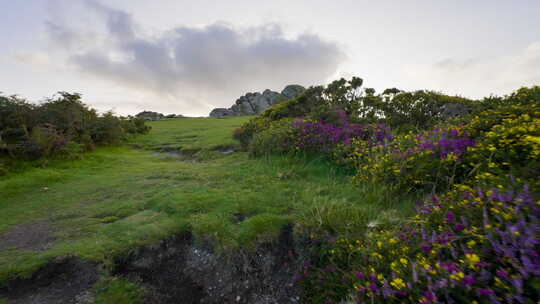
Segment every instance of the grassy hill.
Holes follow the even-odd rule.
[[[116,259],[139,247],[188,231],[194,235],[195,242],[210,244],[216,251],[253,250],[259,243],[275,241],[283,225],[292,224],[297,235],[309,230],[342,235],[359,235],[369,222],[393,224],[401,218],[411,214],[413,205],[409,200],[390,197],[383,187],[366,186],[362,188],[352,185],[348,173],[318,158],[276,156],[251,159],[247,153],[238,151],[231,132],[249,119],[249,117],[226,119],[198,118],[176,119],[151,122],[152,130],[149,134],[136,136],[125,145],[102,148],[93,153],[85,154],[81,160],[52,162],[48,167],[28,169],[24,172],[3,177],[0,183],[0,285],[19,278],[28,278],[37,270],[59,256],[74,256],[104,265],[103,274],[109,276],[107,265],[112,265]],[[100,299],[106,303],[113,303],[106,297],[129,297],[132,285],[123,285],[111,295],[105,294]]]

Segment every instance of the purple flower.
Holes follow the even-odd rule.
[[[480,288],[478,289],[477,290],[477,294],[480,296],[492,296],[494,294],[493,290],[492,290],[488,288]]]
[[[466,275],[465,277],[464,275],[463,281],[462,279],[464,285],[467,287],[471,287],[475,282],[475,281],[474,277],[470,275]]]
[[[445,220],[448,223],[450,223],[454,221],[454,213],[451,211],[449,211],[446,213]]]

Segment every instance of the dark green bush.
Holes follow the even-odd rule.
[[[486,108],[489,103],[487,101],[484,106],[479,102],[456,96],[451,96],[436,92],[423,90],[411,92],[401,91],[395,88],[388,89],[377,95],[374,89],[366,88],[362,91],[361,87],[363,82],[361,78],[354,77],[348,81],[342,78],[331,83],[325,87],[321,86],[310,87],[303,94],[272,106],[258,116],[248,122],[235,132],[235,138],[239,140],[244,148],[248,147],[249,143],[257,133],[266,130],[272,122],[285,118],[302,118],[329,123],[334,123],[341,119],[334,114],[344,112],[348,121],[352,123],[385,123],[398,133],[414,130],[427,130],[444,121],[478,112]]]
[[[92,151],[96,145],[117,144],[129,134],[145,133],[149,131],[150,127],[145,125],[144,120],[139,118],[128,118],[118,117],[110,112],[101,115],[95,110],[90,108],[82,102],[80,93],[59,92],[55,97],[46,100],[40,104],[32,104],[17,96],[0,96],[0,155],[28,160],[37,159],[43,157],[48,158],[52,157],[71,156],[84,151]]]

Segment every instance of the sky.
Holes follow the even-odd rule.
[[[101,111],[112,110],[121,115],[133,115],[144,110],[192,116],[205,116],[215,107],[229,107],[244,93],[268,89],[280,91],[288,84],[313,85],[325,84],[337,78],[357,76],[364,79],[364,86],[381,91],[390,86],[405,90],[429,89],[472,98],[507,94],[522,86],[540,85],[540,0],[379,0],[283,0],[263,1],[231,0],[225,1],[139,0],[0,0],[0,92],[6,95],[16,94],[36,103],[60,91],[81,92],[85,103]]]

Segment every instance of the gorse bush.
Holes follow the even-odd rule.
[[[540,286],[540,266],[537,262],[540,258],[539,224],[540,206],[526,186],[517,192],[513,187],[503,189],[475,190],[466,186],[461,186],[443,198],[434,197],[420,206],[418,212],[412,223],[397,230],[375,230],[367,234],[365,239],[360,240],[340,239],[319,255],[319,259],[305,262],[303,269],[297,278],[304,288],[307,302],[320,303],[336,303],[347,298],[355,303],[536,303]]]
[[[75,93],[59,92],[57,97],[49,99],[38,105],[30,103],[16,96],[0,96],[0,153],[10,157],[30,160],[44,157],[48,158],[52,157],[69,156],[80,152],[93,150],[96,145],[102,145],[118,143],[125,138],[127,134],[144,133],[151,129],[144,124],[144,120],[136,118],[124,118],[115,116],[110,112],[100,115],[94,110],[82,103],[80,95]]]
[[[235,132],[235,138],[239,140],[244,148],[248,147],[251,140],[257,133],[267,129],[270,123],[284,118],[301,118],[328,123],[333,123],[335,119],[340,119],[334,115],[340,112],[345,114],[347,120],[352,123],[384,123],[398,132],[413,130],[427,130],[442,122],[465,116],[470,113],[475,113],[504,102],[498,99],[493,98],[480,103],[461,97],[445,95],[437,92],[423,90],[412,92],[401,91],[395,88],[386,90],[380,94],[376,94],[375,90],[370,88],[360,89],[364,81],[360,78],[354,77],[348,81],[342,78],[331,83],[325,87],[321,86],[310,87],[300,95],[292,99],[286,100],[270,107],[265,111],[244,125]]]
[[[522,88],[507,96],[486,98],[478,101],[427,91],[404,92],[397,89],[389,89],[377,95],[373,89],[360,90],[361,81],[350,82],[339,80],[326,87],[312,87],[303,95],[272,107],[243,126],[237,133],[243,139],[242,144],[259,156],[268,153],[307,153],[325,156],[354,170],[353,181],[362,189],[371,184],[383,185],[389,195],[420,198],[415,216],[391,226],[359,219],[357,223],[326,227],[324,216],[331,214],[344,218],[355,218],[352,206],[344,203],[342,213],[331,206],[321,205],[313,210],[320,215],[320,222],[305,226],[301,233],[309,235],[312,243],[297,277],[306,303],[536,303],[540,298],[540,240],[540,196],[540,87]]]
[[[374,181],[392,185],[395,190],[408,191],[419,189],[434,192],[446,189],[449,185],[464,180],[471,169],[463,160],[464,155],[470,147],[475,146],[475,141],[461,127],[451,127],[446,129],[438,128],[415,135],[411,133],[397,137],[392,141],[387,141],[376,145],[363,141],[354,141],[354,153],[350,156],[357,168],[356,181],[361,183],[369,181]]]
[[[540,231],[540,210],[538,173],[540,169],[540,134],[539,99],[534,99],[539,88],[524,88],[498,101],[496,105],[456,124],[451,123],[422,132],[406,132],[374,145],[362,140],[353,140],[351,152],[348,156],[356,166],[355,180],[360,183],[375,182],[388,185],[395,195],[413,190],[434,196],[418,206],[417,215],[406,224],[389,230],[365,227],[366,233],[363,239],[344,238],[316,249],[312,258],[306,261],[298,278],[305,292],[305,301],[316,303],[337,303],[345,300],[357,303],[535,303],[540,299],[540,263],[540,242],[538,238]]]

